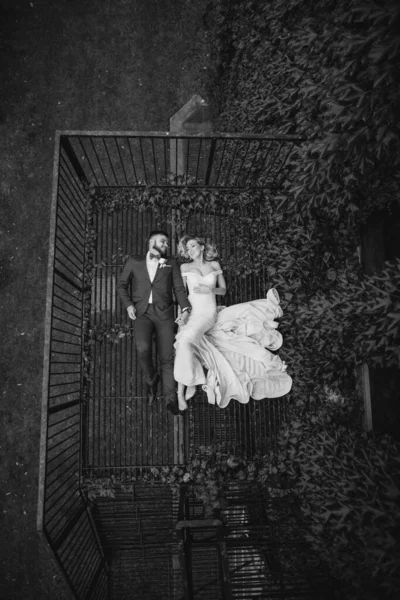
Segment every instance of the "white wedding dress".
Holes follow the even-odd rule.
[[[197,284],[214,285],[220,270],[203,276],[195,272],[187,272],[182,275],[186,278],[192,310],[187,324],[181,328],[176,336],[174,374],[175,380],[189,387],[202,385],[207,393],[208,402],[223,408],[233,399],[241,403],[248,403],[251,396],[255,400],[280,397],[288,393],[292,385],[292,379],[286,372],[286,366],[281,359],[270,351],[279,349],[282,344],[282,336],[277,330],[278,324],[275,319],[283,315],[278,294],[274,289],[269,290],[266,299],[257,300],[217,309],[215,295],[194,293],[193,289]]]

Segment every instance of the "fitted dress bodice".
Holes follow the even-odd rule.
[[[183,382],[186,386],[191,386],[205,383],[206,380],[203,368],[204,361],[201,355],[201,343],[206,332],[212,328],[216,321],[217,313],[216,301],[214,293],[195,293],[194,288],[199,284],[201,284],[214,287],[218,276],[223,271],[213,271],[204,276],[197,272],[187,272],[182,274],[186,280],[189,293],[188,297],[192,307],[192,311],[187,324],[181,327],[177,335],[175,344],[176,356],[174,368],[174,374],[176,381]]]
[[[216,313],[217,308],[216,303],[215,294],[211,293],[198,293],[194,292],[194,288],[199,284],[203,284],[209,286],[215,286],[218,275],[222,273],[221,269],[216,271],[213,271],[204,276],[197,272],[190,272],[182,273],[186,280],[189,293],[188,297],[191,304],[193,313]]]

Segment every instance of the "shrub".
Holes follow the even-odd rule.
[[[400,574],[398,568],[400,561],[400,447],[388,437],[376,438],[349,426],[349,414],[353,409],[353,404],[336,397],[333,402],[326,401],[311,414],[307,410],[285,426],[280,439],[278,459],[282,470],[286,472],[301,500],[301,508],[308,526],[308,538],[313,547],[328,564],[334,576],[348,585],[353,591],[351,597],[375,600],[384,597],[395,598],[400,588]]]
[[[309,209],[316,208],[331,220],[342,220],[344,214],[352,218],[355,212],[391,202],[395,191],[399,192],[398,168],[400,149],[399,110],[399,71],[400,45],[397,32],[400,24],[400,10],[397,4],[388,0],[379,3],[362,0],[246,0],[218,0],[210,17],[217,24],[212,26],[219,54],[216,58],[220,65],[218,93],[220,98],[218,127],[223,130],[301,134],[307,139],[293,162],[298,175],[287,191],[300,197]]]

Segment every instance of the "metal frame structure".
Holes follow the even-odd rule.
[[[293,136],[275,136],[228,134],[191,136],[159,132],[91,132],[67,131],[56,133],[48,272],[44,358],[38,528],[45,536],[61,567],[74,597],[99,600],[118,596],[110,583],[116,576],[107,566],[117,558],[104,549],[98,513],[95,519],[81,488],[81,476],[108,476],[127,473],[138,476],[149,467],[185,463],[190,445],[222,444],[227,450],[254,453],[268,448],[286,411],[286,399],[240,406],[232,404],[224,412],[208,405],[200,393],[185,419],[173,418],[159,404],[151,413],[145,401],[141,376],[136,374],[136,359],[132,339],[128,334],[114,346],[97,341],[92,348],[90,387],[85,377],[89,366],[84,351],[88,295],[90,299],[90,327],[122,323],[123,315],[115,297],[115,281],[122,264],[123,254],[143,253],[146,236],[153,227],[170,223],[164,210],[154,215],[148,209],[140,214],[128,208],[122,212],[103,210],[95,212],[94,225],[97,236],[94,252],[95,276],[89,290],[84,275],[89,254],[85,205],[89,189],[91,195],[156,186],[162,190],[187,187],[233,193],[260,192],[271,198],[284,179],[290,178],[291,168],[288,159],[300,139]],[[218,239],[223,254],[232,248],[230,207],[218,206],[208,210],[194,211],[185,226]],[[240,302],[268,291],[264,273],[232,284],[228,303]],[[176,242],[176,231],[171,230],[172,241]],[[175,598],[173,589],[167,598]]]
[[[188,185],[200,188],[229,189],[272,189],[278,184],[280,175],[288,176],[288,160],[294,148],[302,140],[297,136],[278,136],[258,134],[206,134],[190,135],[168,132],[90,132],[70,131],[60,133],[61,143],[78,174],[98,189],[127,188],[149,185],[170,187],[174,185]]]
[[[245,482],[227,485],[223,490],[223,505],[211,519],[204,516],[204,505],[199,502],[190,486],[181,486],[178,519],[176,526],[179,543],[179,553],[184,579],[184,600],[247,600],[262,598],[292,600],[296,598],[317,599],[331,597],[327,583],[329,577],[306,541],[297,499],[292,497],[274,499],[270,498],[265,486]]]
[[[83,276],[86,246],[85,233],[84,188],[81,181],[73,166],[62,154],[59,134],[56,141],[51,215],[44,353],[38,511],[38,530],[42,531],[56,558],[74,597],[103,599],[108,597],[108,572],[103,552],[84,497],[80,488],[82,421],[82,402],[83,368],[82,364],[84,305],[84,287]]]

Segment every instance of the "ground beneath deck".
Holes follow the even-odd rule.
[[[196,92],[207,98],[206,86],[209,79],[208,44],[203,27],[204,0],[186,0],[116,0],[112,2],[56,0],[49,2],[21,0],[3,0],[0,10],[2,49],[1,78],[3,91],[0,124],[2,144],[0,218],[0,330],[2,349],[0,361],[2,430],[0,474],[3,497],[3,519],[0,537],[2,580],[0,596],[8,599],[63,599],[67,597],[51,554],[36,532],[36,517],[43,340],[54,135],[55,129],[116,130],[168,130],[170,117]]]

